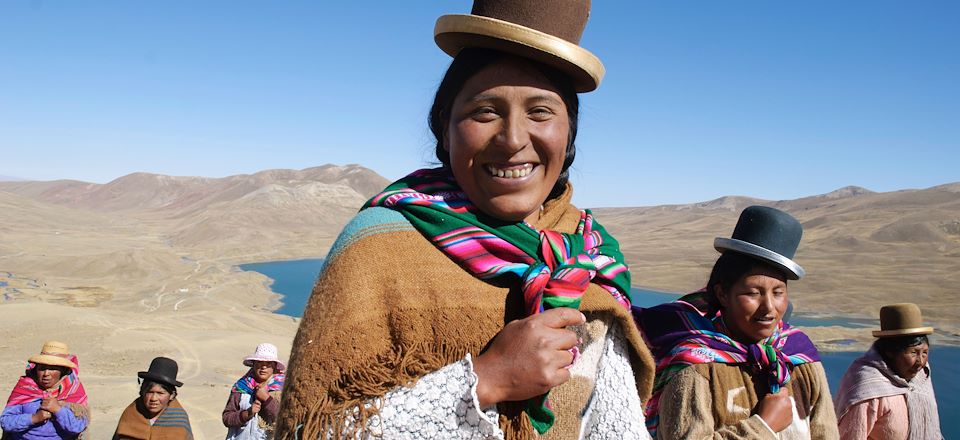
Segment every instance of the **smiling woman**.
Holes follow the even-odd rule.
[[[825,373],[815,346],[806,335],[783,321],[789,303],[787,281],[802,278],[805,270],[792,260],[803,232],[800,223],[787,213],[769,207],[751,206],[742,212],[731,238],[717,238],[713,246],[722,253],[715,264],[705,289],[688,295],[675,302],[647,309],[635,308],[635,316],[648,338],[657,360],[657,376],[654,394],[646,408],[648,427],[655,438],[724,439],[770,438],[791,439],[837,439],[837,426]]]
[[[589,1],[537,1],[477,0],[470,15],[445,15],[436,22],[435,41],[454,58],[437,90],[429,118],[441,167],[416,171],[374,196],[341,234],[327,258],[301,322],[294,345],[277,431],[278,438],[564,438],[646,438],[641,402],[649,396],[653,375],[652,359],[630,315],[630,275],[615,239],[588,212],[572,206],[567,171],[574,159],[579,103],[577,93],[596,89],[604,72],[598,59],[577,45],[589,12]]]

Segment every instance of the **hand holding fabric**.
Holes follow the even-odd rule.
[[[568,380],[570,376],[567,366],[574,360],[570,349],[578,344],[577,334],[565,327],[583,324],[586,317],[577,310],[563,307],[548,310],[526,318],[509,322],[494,339],[490,347],[474,361],[474,370],[478,377],[477,392],[481,409],[503,401],[520,401],[541,395]]]
[[[62,408],[58,401],[56,397],[47,397],[42,400],[40,408],[42,410],[47,411],[51,414],[56,414]]]
[[[756,412],[774,432],[779,432],[787,428],[793,422],[792,401],[787,389],[783,388],[776,393],[771,393],[764,396],[757,405]]]
[[[264,402],[270,398],[270,396],[266,386],[266,382],[257,385],[255,396],[258,401]]]
[[[31,424],[35,425],[43,423],[50,419],[52,416],[50,412],[42,409],[43,408],[38,408],[36,412],[32,415],[31,420]]]

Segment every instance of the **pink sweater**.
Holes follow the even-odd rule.
[[[864,401],[851,406],[839,421],[840,438],[847,440],[907,440],[909,435],[909,423],[908,410],[905,397],[903,394],[876,398]]]

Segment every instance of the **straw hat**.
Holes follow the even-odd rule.
[[[748,255],[763,260],[784,271],[788,279],[796,280],[802,278],[806,272],[801,266],[792,260],[798,247],[802,234],[802,226],[796,219],[787,213],[774,208],[762,206],[750,206],[743,210],[731,238],[716,237],[714,243],[715,249],[722,253],[726,251],[732,251]]]
[[[590,92],[598,87],[606,71],[600,60],[590,52],[578,45],[590,13],[590,0],[475,0],[470,14],[454,14],[441,16],[436,23],[434,31],[435,42],[447,55],[456,56],[463,48],[474,47],[494,49],[531,59],[550,65],[568,74],[571,78],[577,92]]]
[[[254,361],[270,361],[276,363],[276,372],[279,373],[285,371],[285,364],[279,359],[277,347],[269,343],[261,343],[256,348],[254,353],[244,358],[243,365],[250,367],[252,367]]]
[[[872,332],[874,337],[879,337],[877,338],[917,335],[928,335],[933,333],[933,328],[928,326],[923,326],[922,316],[921,311],[917,305],[913,303],[900,303],[891,305],[883,306],[880,310],[880,314],[881,330],[876,330]]]
[[[69,359],[70,355],[67,344],[57,341],[46,341],[42,347],[40,354],[30,357],[28,361],[35,364],[43,364],[47,365],[67,367],[72,369],[76,369],[77,365]]]

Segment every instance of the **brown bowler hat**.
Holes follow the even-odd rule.
[[[447,55],[456,56],[463,48],[474,47],[494,49],[531,59],[550,65],[570,75],[577,92],[590,92],[598,87],[605,73],[604,67],[597,57],[578,45],[589,15],[591,0],[475,0],[471,14],[454,14],[441,16],[436,23],[434,33],[435,42]]]
[[[927,335],[933,333],[933,328],[928,326],[923,326],[922,316],[919,307],[913,303],[900,303],[891,305],[883,306],[880,311],[881,330],[876,330],[872,332],[875,338],[915,335]]]

